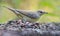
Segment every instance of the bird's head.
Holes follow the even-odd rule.
[[[48,14],[48,12],[46,12],[38,10],[38,12],[37,10],[38,14],[43,15],[44,14]]]

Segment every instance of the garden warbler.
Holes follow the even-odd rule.
[[[25,24],[26,21],[33,22],[37,22],[40,18],[42,15],[46,14],[48,13],[40,10],[35,11],[25,10],[20,10],[9,7],[3,6],[6,8],[10,10],[14,13],[19,17],[20,16],[22,16],[22,19]]]

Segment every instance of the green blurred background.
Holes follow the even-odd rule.
[[[0,23],[4,23],[10,20],[12,20],[18,17],[13,13],[7,9],[2,7],[3,6],[7,6],[12,7],[17,9],[30,10],[43,10],[49,13],[44,15],[37,21],[44,22],[60,22],[60,0],[0,0]]]

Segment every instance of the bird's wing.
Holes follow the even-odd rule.
[[[22,14],[30,18],[31,18],[35,19],[39,17],[39,13],[38,15],[37,12],[31,11],[19,10],[15,10],[18,12],[21,14]]]
[[[40,16],[36,13],[28,13],[27,16],[34,19],[38,18]]]

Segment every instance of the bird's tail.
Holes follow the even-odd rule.
[[[17,15],[21,14],[26,15],[26,11],[25,10],[21,10],[15,9],[9,7],[3,6],[4,7],[10,10]]]
[[[16,11],[17,10],[9,7],[3,6],[4,7],[10,10],[14,13],[18,15],[20,13]]]
[[[5,6],[2,6],[10,10],[20,18],[21,17],[23,16],[18,12],[18,10]]]

